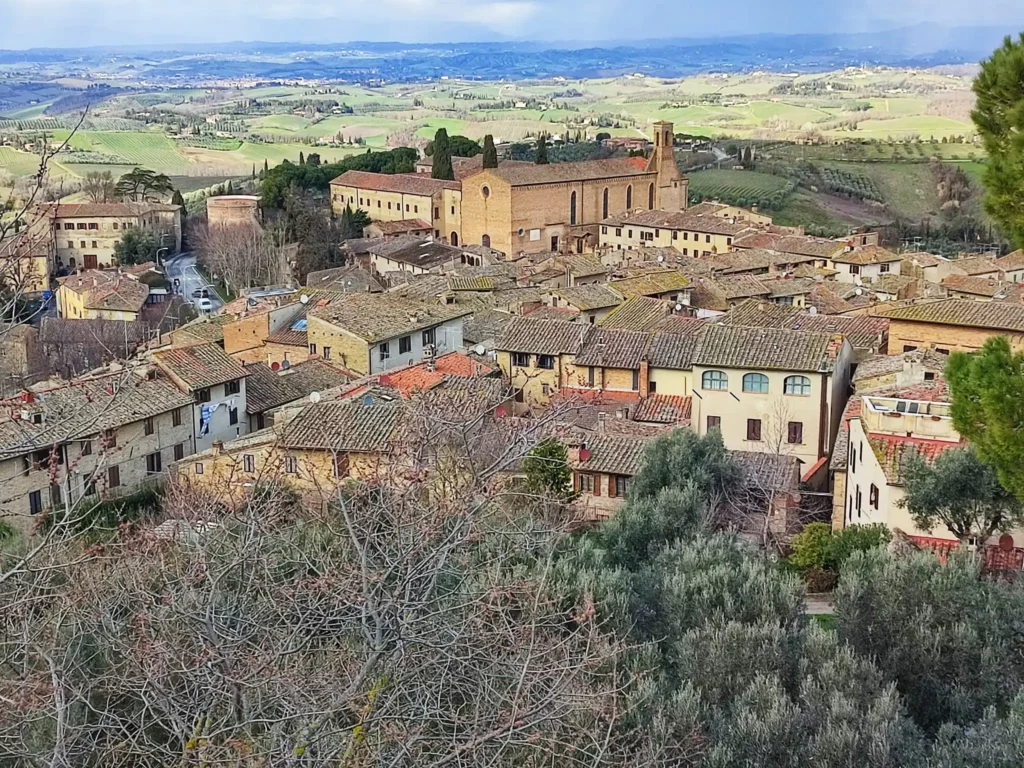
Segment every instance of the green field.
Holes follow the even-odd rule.
[[[30,174],[37,170],[40,162],[38,157],[29,153],[16,150],[6,147],[0,146],[0,169],[5,170],[9,173],[17,176]]]
[[[750,171],[736,170],[712,169],[689,174],[691,197],[728,200],[740,198],[747,199],[757,199],[784,192],[788,184],[786,179],[778,176]]]

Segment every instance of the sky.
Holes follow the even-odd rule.
[[[339,42],[354,40],[395,40],[415,42],[518,40],[616,40],[737,34],[864,31],[902,27],[927,22],[948,26],[1005,26],[1008,34],[1024,29],[1024,2],[1017,0],[730,0],[726,10],[721,4],[690,0],[399,0],[117,0],[0,0],[0,48],[63,47],[250,41]]]

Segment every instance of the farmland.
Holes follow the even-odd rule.
[[[796,186],[779,176],[750,171],[736,170],[712,169],[690,174],[690,195],[692,200],[713,199],[743,206],[755,205],[766,208],[776,208],[782,205],[786,196]]]

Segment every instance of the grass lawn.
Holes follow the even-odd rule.
[[[928,163],[837,163],[827,162],[822,164],[869,177],[881,194],[884,202],[895,212],[904,217],[917,220],[937,211],[939,207],[936,184],[931,168]]]

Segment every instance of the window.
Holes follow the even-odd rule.
[[[514,391],[514,401],[518,403],[524,403],[525,399],[524,390],[520,389]]]
[[[545,397],[550,395],[550,385],[546,383],[541,384],[542,393]]]
[[[254,456],[250,454],[243,454],[243,471],[250,474],[254,472]]]
[[[858,485],[856,492],[856,501],[857,515],[859,519],[861,517],[862,507],[862,494]]]
[[[379,359],[383,361],[387,360],[390,356],[389,345],[387,342],[384,342],[379,345]]]
[[[810,379],[804,376],[796,375],[787,377],[784,379],[784,394],[791,395],[811,395],[811,384]]]
[[[790,444],[803,444],[803,426],[801,422],[789,422],[788,427],[787,442]]]
[[[591,365],[588,369],[587,383],[589,387],[595,387],[595,368]]]
[[[85,223],[79,223],[75,226],[77,230],[87,230],[87,224]]]
[[[148,475],[159,474],[162,470],[162,458],[160,452],[155,452],[146,456],[146,467]]]
[[[114,231],[117,231],[119,228],[119,223],[117,222],[113,222],[112,227]]]
[[[392,208],[392,204],[390,201],[388,204],[388,209],[391,210]]]
[[[211,401],[211,394],[209,388],[197,390],[196,397],[197,402],[203,403]]]
[[[707,430],[716,429],[721,429],[721,420],[720,416],[709,415],[707,418]]]
[[[877,510],[879,507],[879,490],[877,486],[871,483],[869,491],[869,502],[870,506]]]
[[[683,240],[689,240],[689,233],[688,231],[684,231],[683,234]]]
[[[602,200],[602,219],[607,219],[609,214],[609,190],[606,186],[603,191]],[[606,230],[603,231],[606,233]]]
[[[115,430],[110,429],[103,432],[103,440],[107,447],[111,448],[116,447],[117,443],[117,436]]]
[[[678,238],[678,231],[672,231],[672,240],[677,240]]]
[[[67,242],[67,246],[70,250],[70,248],[74,248],[74,242],[70,240],[68,241]]]
[[[856,472],[856,451],[850,448],[850,468],[851,472]]]
[[[43,508],[41,498],[41,491],[37,490],[30,492],[29,499],[30,513],[34,515],[42,513]]]
[[[120,479],[119,466],[112,466],[108,468],[107,475],[107,482],[108,488],[115,488],[120,486]]]
[[[648,209],[652,211],[655,207],[655,187],[654,183],[649,184],[648,197]]]
[[[239,380],[233,380],[225,383],[225,395],[236,395],[240,393],[241,386]]]
[[[634,392],[639,390],[640,376],[640,372],[637,370],[632,370],[632,382],[631,388]]]
[[[411,352],[411,336],[406,336],[399,339],[399,354],[407,354]]]
[[[710,243],[711,241],[711,235],[709,234],[707,235],[705,235],[705,241],[706,243]]]
[[[550,355],[537,355],[537,368],[549,370],[554,369],[554,357]]]
[[[939,354],[948,356],[950,353],[950,349],[936,347],[935,352]]]
[[[761,441],[761,419],[747,419],[746,439],[749,441]]]
[[[234,425],[238,424],[239,417],[237,408],[229,408],[229,425]]]
[[[309,349],[310,355],[316,355],[317,353],[317,346],[314,342],[309,344]]]
[[[414,213],[418,213],[418,205],[414,205]]]
[[[324,360],[331,360],[331,347],[327,346],[323,346],[323,356]]]
[[[577,194],[574,190],[570,196],[570,225],[572,226],[576,225],[577,209]]]
[[[911,352],[917,350],[917,347],[912,345],[904,345],[903,350],[904,353]]]
[[[65,223],[64,225],[64,229],[67,230],[74,230],[74,224],[70,223]]]
[[[860,266],[858,265],[850,265],[850,274],[855,275],[859,274],[860,272]]]
[[[616,228],[615,231],[615,236],[617,237],[621,237],[622,233],[622,229],[620,228]]]
[[[195,466],[195,474],[198,475],[202,475],[204,471],[204,465],[201,463],[196,463]]]
[[[286,456],[284,459],[284,471],[288,474],[297,474],[298,470],[297,457],[293,456]]]
[[[629,210],[632,206],[632,185],[628,185],[626,191],[626,209]]]
[[[382,201],[378,200],[377,203],[377,207],[380,208],[382,207]]]
[[[883,273],[888,273],[890,270],[890,264],[886,263],[884,263],[879,265],[879,272],[885,274]]]
[[[174,461],[179,461],[183,459],[185,454],[185,443],[180,443],[173,446]]]
[[[648,390],[650,394],[654,394],[657,392],[657,388],[656,381],[649,381]]]
[[[594,476],[590,474],[578,474],[578,485],[581,492],[589,493],[593,494],[595,485]]]
[[[530,363],[530,358],[529,354],[516,352],[512,352],[512,365],[518,367],[528,367]]]
[[[80,246],[83,250],[84,249],[88,246],[87,245],[86,241],[82,240],[84,241],[80,241]]]
[[[728,380],[727,376],[723,371],[705,371],[702,375],[702,389],[725,391],[728,387]]]
[[[88,456],[92,454],[92,441],[83,441],[80,454],[82,456]]]
[[[61,487],[59,483],[53,483],[50,487],[50,502],[52,507],[59,507],[62,502],[62,498]]]
[[[97,249],[98,248],[98,244],[96,240],[92,241],[92,247],[93,249]]]
[[[749,373],[743,376],[742,385],[743,392],[758,393],[767,393],[769,390],[769,381],[766,375],[759,373]]]
[[[177,427],[181,426],[182,422],[182,410],[183,409],[179,408],[172,411],[172,426]]]
[[[349,476],[350,472],[350,468],[349,457],[347,453],[340,453],[335,456],[334,465],[335,478],[344,478]]]
[[[551,237],[551,251],[556,253],[559,249],[559,237],[556,235]]]
[[[614,495],[621,498],[627,494],[628,486],[628,477],[619,475],[614,477],[614,481],[612,489],[614,491]]]
[[[684,256],[688,256],[688,248],[683,247],[682,252]]]
[[[627,237],[631,239],[632,239],[633,235],[633,231],[632,229],[628,229],[627,232]]]
[[[153,418],[151,417],[144,420],[144,434],[147,436],[154,434],[155,429],[154,422]]]
[[[422,331],[422,344],[424,347],[434,345],[436,338],[436,328],[430,328]]]
[[[485,247],[490,247],[491,243],[491,240],[488,234],[484,234],[481,238],[481,244]]]
[[[935,373],[933,372],[925,372],[924,375],[924,381],[934,381],[935,379]]]

